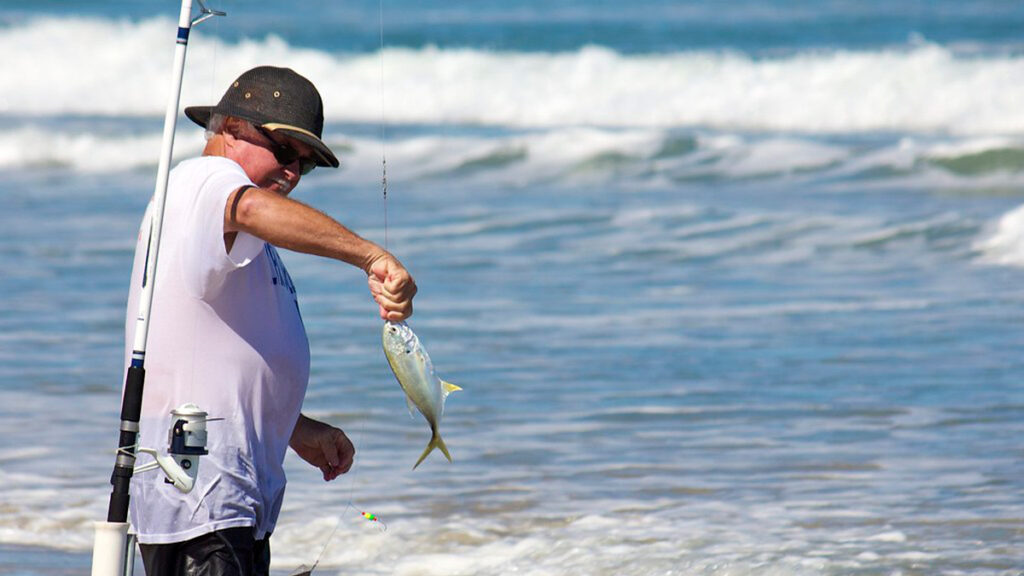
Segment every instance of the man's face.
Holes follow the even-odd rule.
[[[236,151],[239,157],[235,159],[243,168],[250,179],[260,187],[287,196],[295,187],[301,178],[303,165],[309,166],[314,157],[312,148],[304,143],[279,133],[262,130],[248,124],[236,137],[240,144]]]

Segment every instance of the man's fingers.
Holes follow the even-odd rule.
[[[337,446],[334,440],[334,436],[333,429],[329,428],[326,430],[322,431],[317,440],[318,443],[327,465],[334,467],[338,466],[339,462],[339,454]]]
[[[326,460],[326,464],[320,468],[325,481],[330,481],[347,472],[351,469],[354,461],[354,447],[343,431],[335,429],[332,434],[328,435],[322,444],[322,450]]]
[[[380,291],[375,291],[371,288],[372,296],[379,306],[379,310],[381,318],[395,321],[399,321],[411,316],[413,308],[411,297],[404,295],[391,293],[382,287]]]
[[[393,321],[401,321],[411,316],[413,308],[411,299],[403,302],[397,302],[389,300],[382,296],[376,298],[379,308],[381,318]]]
[[[410,291],[414,293],[415,285],[410,277],[406,274],[392,274],[383,280],[383,286],[386,291],[392,294],[403,294]]]
[[[402,321],[412,315],[412,300],[418,290],[417,286],[408,271],[392,258],[388,257],[377,261],[371,267],[367,280],[370,292],[379,307],[379,314],[382,319],[393,321]]]
[[[349,453],[344,455],[339,466],[335,468],[338,474],[343,474],[348,472],[351,468],[353,464],[354,460],[353,454]]]

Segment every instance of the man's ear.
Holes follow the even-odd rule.
[[[222,139],[223,145],[227,148],[234,148],[235,144],[237,143],[238,139],[232,131],[228,130],[222,130],[218,135]]]
[[[219,136],[223,137],[224,145],[228,148],[233,148],[240,138],[238,136],[239,132],[245,129],[241,121],[229,116],[224,121],[219,133]]]

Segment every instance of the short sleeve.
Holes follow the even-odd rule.
[[[224,239],[224,215],[228,199],[233,192],[242,186],[253,185],[240,166],[231,160],[218,157],[203,157],[203,162],[192,178],[176,183],[175,193],[187,198],[191,195],[192,204],[186,212],[181,232],[182,264],[186,283],[193,295],[205,299],[216,295],[228,274],[249,264],[263,250],[264,241],[247,233],[239,232],[229,253],[226,249]]]

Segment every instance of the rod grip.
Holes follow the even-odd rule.
[[[134,469],[135,455],[135,448],[138,438],[138,424],[140,418],[145,375],[143,366],[134,364],[128,369],[122,402],[121,415],[121,425],[116,462],[111,477],[112,490],[109,501],[107,522],[126,522],[129,513],[130,493],[130,484]]]
[[[130,498],[129,489],[130,477],[119,476],[116,469],[112,479],[112,483],[114,487],[110,497],[108,509],[107,522],[127,522],[129,512]]]
[[[145,375],[144,367],[133,365],[129,367],[127,374],[121,410],[121,420],[138,423],[140,418],[143,394]]]

